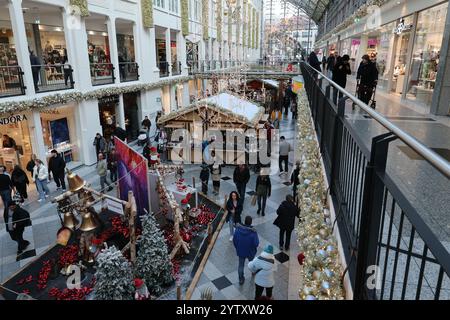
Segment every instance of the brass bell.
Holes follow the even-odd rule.
[[[72,172],[69,170],[67,170],[68,173],[67,178],[70,192],[76,192],[83,188],[85,186],[86,182],[80,177],[76,174]]]
[[[97,228],[98,226],[97,222],[96,222],[91,213],[92,212],[86,211],[82,213],[82,222],[80,227],[79,230],[85,232],[91,231]]]
[[[73,213],[74,212],[69,211],[64,214],[64,218],[63,223],[64,227],[71,229],[71,230],[75,230],[75,229],[79,222],[75,217]]]

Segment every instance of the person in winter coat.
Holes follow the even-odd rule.
[[[330,54],[330,55],[327,59],[327,67],[326,69],[328,72],[329,77],[333,76],[332,75],[333,70],[336,62],[336,58],[335,58],[334,54]]]
[[[213,185],[213,194],[218,196],[220,188],[221,170],[221,166],[217,163],[214,163],[211,168],[211,174]]]
[[[230,194],[226,204],[227,214],[226,222],[229,223],[230,237],[230,241],[234,240],[233,239],[234,231],[234,226],[239,223],[241,223],[241,214],[243,209],[240,197],[236,191],[232,191]]]
[[[7,231],[10,235],[11,239],[18,243],[18,254],[20,254],[29,246],[30,242],[23,239],[23,234],[26,226],[31,226],[30,214],[24,209],[19,207],[18,203],[12,201],[9,205],[7,210],[5,222]]]
[[[35,162],[35,166],[33,170],[33,181],[36,183],[37,189],[39,193],[39,197],[38,201],[41,202],[45,200],[45,198],[49,197],[50,192],[47,185],[48,181],[48,170],[47,168],[40,159],[36,159]]]
[[[11,201],[11,194],[13,186],[10,176],[7,174],[5,168],[2,166],[0,166],[0,195],[2,199],[5,210],[6,209]]]
[[[95,138],[93,144],[94,145],[96,150],[97,160],[98,162],[98,156],[100,153],[104,153],[106,150],[106,146],[107,146],[105,138],[99,133],[97,133]]]
[[[142,153],[143,157],[148,160],[148,166],[150,167],[151,150],[151,144],[149,140],[147,140],[147,142],[144,146]]]
[[[32,154],[30,161],[27,163],[26,168],[27,171],[30,172],[31,175],[33,175],[33,170],[35,165],[35,161],[37,157],[35,154]]]
[[[109,171],[110,169],[110,178],[113,183],[117,181],[118,167],[118,155],[116,151],[114,146],[111,146],[111,148],[109,153],[107,156],[107,167]]]
[[[250,178],[250,171],[247,165],[245,164],[241,164],[235,168],[233,175],[233,180],[236,186],[237,192],[238,192],[243,204],[245,198],[246,186]]]
[[[277,269],[273,252],[273,246],[269,244],[265,248],[261,255],[249,262],[248,266],[251,272],[255,274],[255,300],[260,299],[265,289],[266,291],[266,295],[268,298],[272,298],[272,293],[275,282],[274,279],[274,273]]]
[[[315,52],[313,50],[310,54],[309,59],[309,63],[311,66],[312,67],[318,71],[321,72],[321,65],[319,61]]]
[[[107,179],[107,162],[105,158],[103,153],[98,154],[98,161],[96,166],[97,174],[99,175],[100,179],[101,190],[104,191],[105,189],[105,183],[108,187],[107,191],[111,191],[113,188]]]
[[[358,98],[365,103],[368,104],[371,99],[373,91],[377,84],[378,78],[378,71],[376,65],[370,59],[368,55],[363,55],[362,60],[357,72],[358,88]]]
[[[247,259],[252,262],[256,254],[259,243],[259,238],[256,230],[252,226],[252,218],[249,216],[245,216],[245,225],[239,224],[236,227],[235,234],[233,238],[233,243],[235,247],[237,255],[239,259],[238,268],[239,284],[243,284],[245,280],[244,274],[244,270],[245,260]]]
[[[332,80],[337,83],[337,84],[343,88],[345,88],[347,79],[347,75],[351,75],[351,69],[349,61],[350,59],[349,55],[345,55],[341,58],[338,58],[338,59],[333,69],[333,73]]]
[[[291,234],[294,228],[295,224],[295,217],[299,218],[299,211],[294,201],[294,199],[291,195],[287,195],[285,201],[283,201],[277,210],[277,217],[273,223],[280,228],[279,240],[280,250],[283,250],[283,246],[286,251],[289,250]]]
[[[263,172],[262,171],[258,177],[257,176],[256,183],[256,191],[258,207],[257,214],[259,215],[261,212],[262,216],[265,216],[265,211],[267,198],[270,197],[271,193],[271,181],[268,175]]]
[[[149,116],[145,116],[144,120],[141,122],[141,126],[145,127],[147,128],[147,132],[151,131],[150,130],[151,124],[151,120],[147,117]]]
[[[299,178],[300,170],[300,161],[296,161],[296,165],[291,175],[291,183],[293,187],[293,195],[295,202],[297,198],[297,188],[300,182]]]
[[[27,185],[29,185],[29,180],[25,172],[21,169],[19,165],[15,165],[13,172],[12,170],[11,178],[13,186],[15,187],[17,191],[23,199],[27,199],[28,198],[27,191]]]
[[[202,169],[200,173],[200,178],[202,185],[202,194],[203,192],[206,196],[207,195],[208,189],[208,184],[210,173],[208,166],[206,164],[202,164]]]
[[[65,175],[65,170],[66,164],[64,160],[60,154],[55,150],[51,150],[51,157],[49,161],[49,170],[52,174],[58,190],[62,187],[62,191],[66,192]]]

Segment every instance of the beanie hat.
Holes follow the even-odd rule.
[[[273,254],[273,246],[269,244],[264,248],[264,252],[271,254]]]

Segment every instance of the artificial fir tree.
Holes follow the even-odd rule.
[[[151,294],[158,295],[162,293],[162,286],[168,285],[173,281],[172,270],[172,264],[169,257],[167,245],[166,245],[163,234],[158,227],[155,219],[152,214],[148,214],[142,217],[142,233],[140,238],[137,242],[138,246],[138,250],[136,262],[136,275],[144,280]]]
[[[96,282],[94,288],[95,298],[98,300],[132,300],[135,290],[133,286],[133,273],[129,261],[122,255],[121,251],[118,250],[113,246],[102,251],[97,258],[97,264],[95,276],[96,278]]]

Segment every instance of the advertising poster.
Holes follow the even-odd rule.
[[[147,212],[150,212],[149,201],[149,189],[147,172],[148,168],[147,160],[141,155],[131,148],[118,138],[114,137],[115,146],[118,156],[118,175],[120,199],[128,202],[128,192],[131,190],[135,196],[138,216],[143,215]]]

